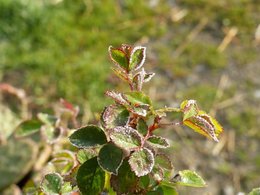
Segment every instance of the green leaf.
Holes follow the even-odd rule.
[[[61,176],[57,173],[51,173],[46,175],[45,175],[41,183],[41,188],[44,193],[48,195],[57,194],[59,194],[61,190],[63,182],[63,180]]]
[[[128,92],[124,94],[124,98],[132,105],[136,107],[144,105],[142,106],[151,106],[152,104],[152,103],[149,97],[142,92],[139,92],[135,91],[133,92]]]
[[[141,149],[132,153],[129,159],[129,163],[131,168],[135,173],[138,177],[146,175],[151,172],[152,169],[154,165],[154,156],[152,152],[149,149],[145,148],[141,148]]]
[[[166,148],[170,146],[169,142],[165,138],[158,136],[154,135],[150,137],[147,139],[147,141],[148,143],[153,146],[159,148]]]
[[[160,116],[161,117],[165,117],[168,112],[173,113],[180,113],[180,111],[182,115],[182,112],[180,108],[166,107],[164,108],[160,108],[162,109],[155,110],[156,115]]]
[[[141,146],[141,136],[138,132],[138,131],[130,127],[115,127],[110,134],[110,137],[113,143],[119,147],[126,150],[132,150],[140,146]]]
[[[101,116],[101,122],[103,127],[107,129],[109,129],[113,128],[117,126],[126,126],[129,121],[129,113],[123,106],[117,105],[111,105],[107,107],[106,107],[103,112]]]
[[[160,185],[160,186],[162,189],[164,195],[178,195],[178,193],[174,187],[164,186],[166,185]]]
[[[147,115],[148,111],[152,109],[151,102],[150,98],[143,93],[141,92],[130,92],[123,94],[118,92],[112,91],[106,91],[106,95],[114,99],[116,103],[117,103],[123,106],[129,111],[140,116],[144,116],[145,117]]]
[[[198,114],[199,110],[197,104],[195,100],[186,100],[182,102],[180,108],[181,106],[181,109],[183,112],[184,113],[183,120],[184,121],[189,118],[192,117],[196,116]]]
[[[43,125],[41,129],[42,134],[46,141],[50,143],[53,143],[59,139],[62,133],[62,129],[63,131],[62,127],[56,127],[49,125]]]
[[[184,171],[179,171],[180,179],[180,180],[176,182],[179,185],[185,186],[198,187],[205,187],[206,185],[205,181],[195,172],[190,170],[182,170]]]
[[[114,67],[111,68],[114,73],[122,80],[128,82],[128,77],[127,73],[123,70],[118,68],[112,68]]]
[[[130,92],[123,94],[124,99],[128,102],[128,105],[124,105],[129,111],[140,116],[146,117],[148,113],[148,111],[152,110],[152,103],[149,97],[143,93],[141,92],[133,91],[135,92]]]
[[[248,194],[251,195],[260,195],[260,187],[259,188],[255,188]]]
[[[70,142],[75,146],[79,148],[86,148],[99,146],[104,144],[107,142],[106,137],[106,136],[101,128],[98,127],[93,125],[89,125],[89,126],[82,127],[76,130],[69,138]]]
[[[115,102],[121,105],[126,106],[130,104],[125,100],[125,99],[122,94],[122,93],[117,92],[113,91],[106,91],[105,95],[107,95],[107,96],[112,98]]]
[[[99,164],[104,170],[117,175],[118,174],[118,170],[123,160],[123,151],[112,143],[108,143],[101,148],[98,157],[98,162]]]
[[[64,182],[64,184],[62,186],[61,190],[61,194],[63,194],[70,193],[73,189],[70,183],[71,182]]]
[[[38,147],[35,142],[34,142],[30,139],[12,139],[14,138],[10,139],[5,143],[1,144],[0,149],[0,190],[12,184],[17,183],[31,170],[37,158],[38,151]]]
[[[82,164],[86,161],[98,155],[96,154],[95,153],[92,149],[81,149],[77,152],[76,156],[77,160],[81,163],[79,164]]]
[[[57,121],[57,117],[44,113],[38,113],[37,116],[38,119],[43,123],[47,125],[55,125],[56,121]]]
[[[56,152],[53,156],[53,157],[50,163],[50,164],[54,166],[56,172],[57,172],[63,175],[69,173],[75,165],[74,153],[68,150],[63,150]]]
[[[103,190],[105,182],[105,173],[102,169],[98,164],[97,159],[95,156],[94,158],[90,159],[80,166],[76,178],[78,187],[82,194],[100,194]]]
[[[117,194],[130,194],[135,191],[138,182],[138,178],[135,174],[135,173],[131,171],[129,164],[127,161],[128,160],[124,160],[118,171],[118,175],[117,176],[113,175],[111,175],[111,185],[115,192],[116,190]]]
[[[109,54],[112,61],[117,65],[127,71],[128,71],[129,67],[129,61],[125,52],[120,48],[113,48],[111,45],[109,48]]]
[[[142,67],[145,61],[146,55],[146,48],[144,47],[136,46],[138,47],[134,47],[131,53],[130,58],[129,66],[129,70],[136,70]]]
[[[159,154],[156,154],[155,160],[155,164],[156,164],[163,168],[168,170],[172,170],[173,169],[173,165],[171,161],[167,155],[162,153],[157,153]]]
[[[161,186],[160,186],[155,189],[155,190],[147,192],[147,194],[145,195],[167,195],[169,194],[164,194],[163,190]]]
[[[139,188],[146,189],[149,187],[150,183],[150,179],[149,175],[144,175],[146,176],[139,177],[139,184],[137,184],[141,187]]]
[[[147,134],[148,130],[148,126],[145,121],[141,118],[140,118],[137,124],[137,128],[138,132],[145,136]]]
[[[161,167],[156,164],[155,164],[151,172],[151,175],[154,180],[158,182],[161,182],[164,178],[164,171]]]
[[[18,137],[31,135],[32,134],[40,130],[42,125],[41,121],[34,119],[30,120],[25,121],[18,125],[18,126],[15,131],[15,135]]]

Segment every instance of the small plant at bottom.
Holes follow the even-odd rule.
[[[145,71],[143,67],[146,55],[146,48],[140,46],[134,47],[122,44],[119,48],[109,47],[109,56],[115,65],[112,69],[120,79],[128,84],[130,89],[128,92],[106,91],[105,94],[114,100],[114,104],[105,107],[100,117],[100,126],[90,125],[80,127],[70,134],[69,139],[70,143],[75,146],[74,151],[68,152],[60,153],[54,162],[59,163],[59,159],[64,159],[68,158],[75,161],[67,170],[66,175],[64,172],[52,173],[45,175],[41,183],[41,191],[47,194],[64,194],[72,192],[76,194],[80,193],[84,195],[109,194],[177,194],[176,187],[179,185],[183,186],[202,187],[206,185],[204,180],[195,172],[190,170],[179,171],[175,176],[172,175],[173,167],[171,159],[160,150],[170,147],[169,141],[165,138],[154,134],[155,131],[168,125],[176,125],[176,123],[164,124],[161,120],[166,117],[167,113],[176,112],[182,114],[182,120],[178,124],[185,125],[197,132],[217,142],[220,134],[223,130],[220,124],[212,117],[205,112],[199,109],[195,100],[186,100],[182,102],[178,108],[166,107],[159,109],[155,109],[149,96],[142,92],[143,84],[149,81],[156,74]]]

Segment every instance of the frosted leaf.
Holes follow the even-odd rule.
[[[145,148],[141,148],[141,149],[132,153],[129,159],[129,163],[132,170],[133,171],[134,171],[137,176],[140,177],[146,175],[151,172],[154,166],[154,156],[152,152],[149,149]]]

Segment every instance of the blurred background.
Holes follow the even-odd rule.
[[[108,89],[125,90],[125,85],[115,78],[110,68],[113,63],[108,59],[108,45],[118,46],[122,43],[147,46],[146,70],[157,73],[152,81],[143,88],[149,94],[157,108],[161,106],[177,106],[185,99],[195,99],[201,108],[217,118],[223,126],[225,130],[219,143],[214,143],[186,128],[177,127],[161,130],[161,133],[172,139],[172,147],[169,153],[172,157],[176,172],[182,169],[196,170],[207,181],[208,187],[203,189],[180,188],[180,194],[224,194],[229,195],[249,192],[252,188],[260,186],[260,22],[260,1],[255,0],[139,0],[0,0],[0,133],[2,138],[7,138],[18,123],[23,119],[40,111],[51,112],[59,100],[63,98],[79,106],[82,124],[95,121],[105,105],[111,102],[103,93]],[[15,86],[18,99],[8,95],[5,83]]]

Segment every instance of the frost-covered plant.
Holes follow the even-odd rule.
[[[177,174],[173,175],[173,166],[170,158],[161,150],[170,147],[169,141],[165,138],[154,134],[155,131],[168,125],[176,125],[176,123],[164,124],[161,120],[166,117],[167,113],[177,112],[183,115],[182,120],[178,124],[185,125],[197,132],[218,142],[218,137],[223,130],[221,126],[215,119],[199,109],[195,100],[186,100],[182,102],[178,108],[166,107],[159,109],[155,109],[151,100],[142,90],[143,84],[150,81],[155,74],[146,71],[143,67],[146,55],[146,48],[139,46],[135,47],[123,44],[119,48],[109,47],[109,55],[112,61],[115,65],[112,69],[118,77],[129,85],[130,90],[126,92],[106,91],[105,94],[114,100],[114,104],[105,107],[100,117],[100,126],[92,125],[86,125],[75,130],[69,137],[69,141],[75,148],[70,152],[59,153],[52,162],[58,164],[66,159],[71,162],[65,171],[59,171],[45,175],[41,184],[41,191],[47,194],[64,194],[72,192],[90,195],[101,194],[177,194],[176,187],[179,185],[197,187],[203,187],[206,185],[203,179],[195,172],[188,170],[179,171]],[[71,105],[67,103],[69,110],[73,110]],[[44,116],[40,117],[44,120]]]

